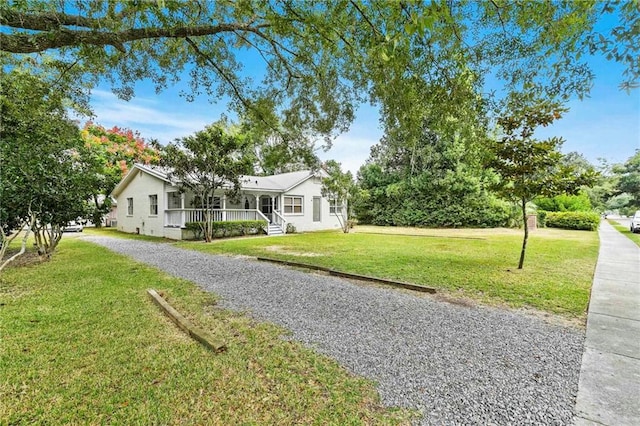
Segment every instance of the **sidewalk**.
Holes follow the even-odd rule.
[[[601,425],[619,426],[640,424],[640,247],[616,230],[607,221],[602,221],[599,232],[600,240],[600,249],[592,289],[588,313],[586,337],[577,397],[574,422],[576,426],[591,425]]]

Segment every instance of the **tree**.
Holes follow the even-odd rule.
[[[338,220],[344,233],[349,233],[351,226],[350,220],[352,207],[351,208],[352,201],[356,195],[357,189],[352,175],[350,171],[342,172],[341,168],[341,164],[332,159],[324,163],[323,167],[329,176],[323,179],[321,192],[322,196],[328,199],[334,214]]]
[[[168,178],[175,180],[180,189],[192,191],[199,201],[200,206],[204,211],[204,220],[199,223],[206,241],[210,242],[213,237],[214,205],[213,201],[214,191],[224,189],[227,195],[232,195],[238,192],[241,184],[240,180],[242,175],[247,174],[252,170],[252,161],[250,141],[240,135],[228,132],[228,123],[223,120],[206,127],[193,135],[179,139],[165,147],[161,156],[161,164],[169,169]]]
[[[364,196],[357,207],[359,221],[381,225],[408,226],[481,227],[506,225],[508,213],[503,205],[489,191],[489,186],[495,179],[495,174],[484,169],[481,160],[484,156],[482,143],[487,139],[480,119],[473,127],[471,120],[461,124],[458,120],[454,126],[445,118],[436,117],[432,119],[424,117],[419,130],[399,127],[383,137],[379,144],[374,146],[367,165],[361,168],[358,178]]]
[[[585,187],[579,188],[579,192],[574,195],[563,194],[557,195],[551,198],[536,198],[534,201],[538,208],[547,211],[590,211],[597,206],[593,205],[591,200],[594,199],[597,203],[596,194],[593,190],[593,186]],[[561,164],[573,169],[575,174],[595,174],[595,167],[581,154],[575,151],[566,154],[562,156]],[[600,180],[601,176],[598,177],[596,182]]]
[[[90,181],[90,185],[93,189],[91,196],[93,202],[90,215],[96,227],[101,226],[102,219],[109,211],[111,207],[111,201],[110,194],[134,163],[150,164],[159,161],[159,152],[156,145],[150,145],[141,138],[139,133],[128,129],[122,129],[115,127],[108,129],[96,124],[88,122],[84,127],[81,133],[84,144],[81,154],[84,161],[92,167],[84,177]]]
[[[88,170],[78,154],[83,145],[77,125],[68,118],[65,99],[45,81],[19,70],[0,74],[3,83],[0,89],[0,113],[2,117],[0,132],[2,139],[0,146],[0,158],[2,162],[0,169],[0,224],[5,235],[14,230],[26,229],[33,231],[39,254],[48,257],[52,255],[62,237],[62,228],[70,221],[86,216],[86,205],[91,189],[83,174]]]
[[[526,207],[527,203],[538,197],[551,197],[565,193],[572,194],[577,192],[582,185],[591,185],[596,175],[591,171],[578,171],[574,166],[563,164],[563,157],[560,150],[563,141],[559,136],[540,141],[533,137],[535,129],[540,126],[547,126],[560,117],[563,111],[558,104],[550,103],[545,100],[524,95],[512,97],[509,111],[497,121],[504,135],[492,145],[494,157],[489,164],[500,176],[501,180],[496,188],[500,194],[506,198],[519,202],[524,224],[524,235],[518,269],[523,268],[529,232]]]
[[[626,193],[631,197],[630,204],[635,207],[640,207],[640,148],[622,165],[613,167],[613,171],[618,176],[617,191],[618,194]]]
[[[592,207],[589,196],[582,190],[574,195],[561,194],[550,198],[537,198],[533,201],[539,209],[552,212],[575,211],[592,211]]]
[[[6,53],[3,63],[32,63],[34,68],[46,66],[56,79],[82,80],[93,84],[105,78],[111,81],[116,92],[123,98],[131,98],[136,80],[152,79],[160,90],[176,81],[186,71],[191,76],[187,100],[203,92],[215,100],[228,96],[235,111],[254,111],[265,123],[275,113],[287,129],[304,130],[324,138],[325,142],[348,126],[357,105],[367,98],[384,106],[388,120],[400,119],[415,107],[403,96],[413,93],[420,97],[419,87],[443,81],[448,90],[432,92],[444,102],[440,111],[453,112],[459,95],[468,91],[461,83],[470,78],[481,88],[485,75],[492,74],[503,81],[508,91],[525,89],[555,99],[587,94],[593,76],[584,59],[587,53],[599,52],[626,65],[624,88],[636,87],[640,77],[638,17],[637,2],[460,2],[440,0],[426,3],[352,0],[329,0],[322,2],[272,2],[172,1],[139,2],[91,1],[46,2],[18,1],[0,7],[0,49]],[[254,63],[261,59],[265,72],[254,81],[242,71],[242,61]],[[598,21],[613,17],[619,24],[602,32],[596,31]],[[54,57],[45,59],[35,54],[54,50]]]

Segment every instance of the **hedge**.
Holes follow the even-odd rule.
[[[586,212],[547,212],[546,217],[546,226],[551,227],[576,230],[587,230],[592,231],[597,230],[601,219],[600,215],[598,213]]]
[[[547,227],[546,226],[547,220],[546,220],[548,212],[543,210],[537,210],[536,215],[537,213],[537,226],[541,228]]]
[[[216,221],[212,222],[213,238],[247,235],[258,234],[262,232],[266,233],[267,222],[263,220],[254,220],[250,221]],[[203,222],[186,222],[185,228],[193,232],[196,239],[201,239],[203,236]]]

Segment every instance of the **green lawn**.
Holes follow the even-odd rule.
[[[531,232],[524,270],[517,270],[517,266],[523,231],[502,229],[476,230],[430,230],[366,227],[358,227],[354,233],[323,232],[271,237],[237,239],[206,244],[201,242],[179,242],[177,246],[209,253],[272,257],[328,267],[342,271],[398,280],[434,287],[457,296],[469,297],[489,304],[506,304],[513,307],[529,307],[584,320],[598,251],[598,236],[596,232],[539,229]],[[396,232],[421,235],[379,235],[371,232]]]
[[[310,424],[395,424],[407,421],[407,412],[381,409],[373,384],[349,374],[330,359],[316,354],[296,343],[280,340],[283,330],[267,324],[258,324],[240,315],[217,309],[213,297],[199,290],[191,283],[175,279],[97,246],[72,238],[64,238],[52,260],[41,264],[8,268],[0,277],[0,424]],[[191,321],[228,345],[228,351],[216,356],[178,330],[147,297],[146,289],[150,287],[163,291],[170,302]]]
[[[636,245],[640,246],[640,234],[632,233],[629,228],[628,226],[623,225],[616,221],[611,219],[608,219],[608,221],[614,228],[634,242]]]

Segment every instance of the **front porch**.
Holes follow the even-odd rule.
[[[286,221],[277,208],[281,205],[280,194],[255,194],[243,193],[237,197],[230,198],[223,194],[210,198],[209,203],[213,208],[208,210],[196,207],[202,204],[198,197],[188,193],[183,193],[176,191],[166,192],[167,207],[164,212],[164,227],[184,229],[186,224],[190,222],[203,222],[209,215],[209,220],[216,222],[233,221],[250,221],[263,220],[267,222],[267,235],[282,234],[286,232]]]

